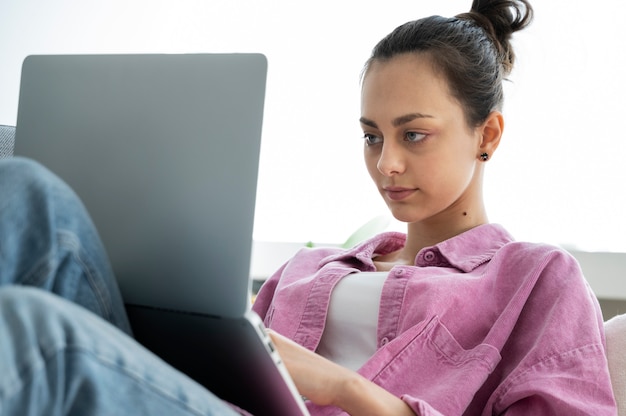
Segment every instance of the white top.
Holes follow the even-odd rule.
[[[317,350],[319,354],[338,364],[353,370],[357,370],[373,355],[377,348],[377,328],[380,299],[383,285],[389,272],[361,272],[347,275],[334,288],[331,297],[325,328]]]

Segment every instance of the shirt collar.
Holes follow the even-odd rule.
[[[454,267],[465,272],[470,272],[480,265],[490,260],[500,248],[514,240],[512,236],[501,226],[497,224],[484,224],[430,247],[420,250],[415,260],[415,265],[423,267],[428,266],[441,266]],[[352,248],[327,257],[322,260],[320,266],[336,261],[349,262],[363,271],[371,271],[375,270],[372,258],[376,255],[383,255],[398,250],[403,247],[406,242],[406,235],[398,232],[385,232],[361,243]]]
[[[422,249],[417,255],[415,263],[418,266],[423,266],[425,261],[426,253],[435,249],[448,264],[465,272],[470,272],[482,264],[491,260],[497,251],[505,245],[513,241],[513,237],[500,225],[496,224],[485,224],[471,229],[461,234],[439,243],[432,247]]]
[[[326,257],[321,261],[320,266],[336,261],[349,262],[362,271],[375,271],[375,267],[372,258],[378,255],[384,255],[400,249],[406,244],[406,234],[398,232],[384,232],[360,243],[351,248]]]

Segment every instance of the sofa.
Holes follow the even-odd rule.
[[[626,416],[626,314],[622,314],[607,320],[604,324],[606,336],[607,352],[612,383],[614,392],[618,406],[618,414],[621,416]],[[0,125],[0,159],[12,157],[14,149],[15,137],[15,126]]]
[[[0,125],[0,159],[4,158],[9,157],[13,154],[14,146],[15,128],[12,126]]]

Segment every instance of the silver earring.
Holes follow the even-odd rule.
[[[487,153],[483,153],[480,155],[480,159],[483,161],[487,161],[489,158],[489,154]]]

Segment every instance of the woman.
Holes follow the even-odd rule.
[[[372,179],[395,218],[407,224],[407,234],[389,233],[380,235],[348,251],[326,250],[301,251],[264,284],[253,307],[265,321],[301,393],[316,404],[309,405],[313,414],[337,415],[341,411],[324,405],[334,405],[351,414],[393,415],[468,414],[615,414],[605,354],[601,314],[574,258],[554,247],[517,242],[500,226],[489,224],[482,196],[484,167],[498,147],[503,132],[502,83],[513,67],[514,56],[509,37],[531,21],[532,9],[526,1],[475,1],[470,12],[451,19],[434,16],[405,24],[383,39],[374,49],[363,74],[361,107],[365,162]]]
[[[514,63],[509,37],[531,21],[531,7],[524,1],[475,1],[471,12],[449,19],[434,16],[401,26],[377,45],[363,73],[361,123],[364,131],[365,159],[371,177],[395,217],[407,223],[407,234],[384,233],[347,251],[325,248],[301,251],[264,284],[253,307],[265,321],[285,363],[314,415],[561,414],[616,414],[605,356],[602,321],[597,303],[573,258],[555,247],[515,242],[502,227],[488,223],[481,192],[484,167],[497,148],[503,131],[502,82]],[[151,355],[104,320],[128,331],[119,293],[87,215],[66,186],[36,164],[18,159],[0,164],[0,185],[10,197],[0,202],[0,258],[2,283],[38,286],[88,308],[104,319],[40,290],[12,287],[0,289],[0,412],[39,414],[233,414],[233,409]]]

